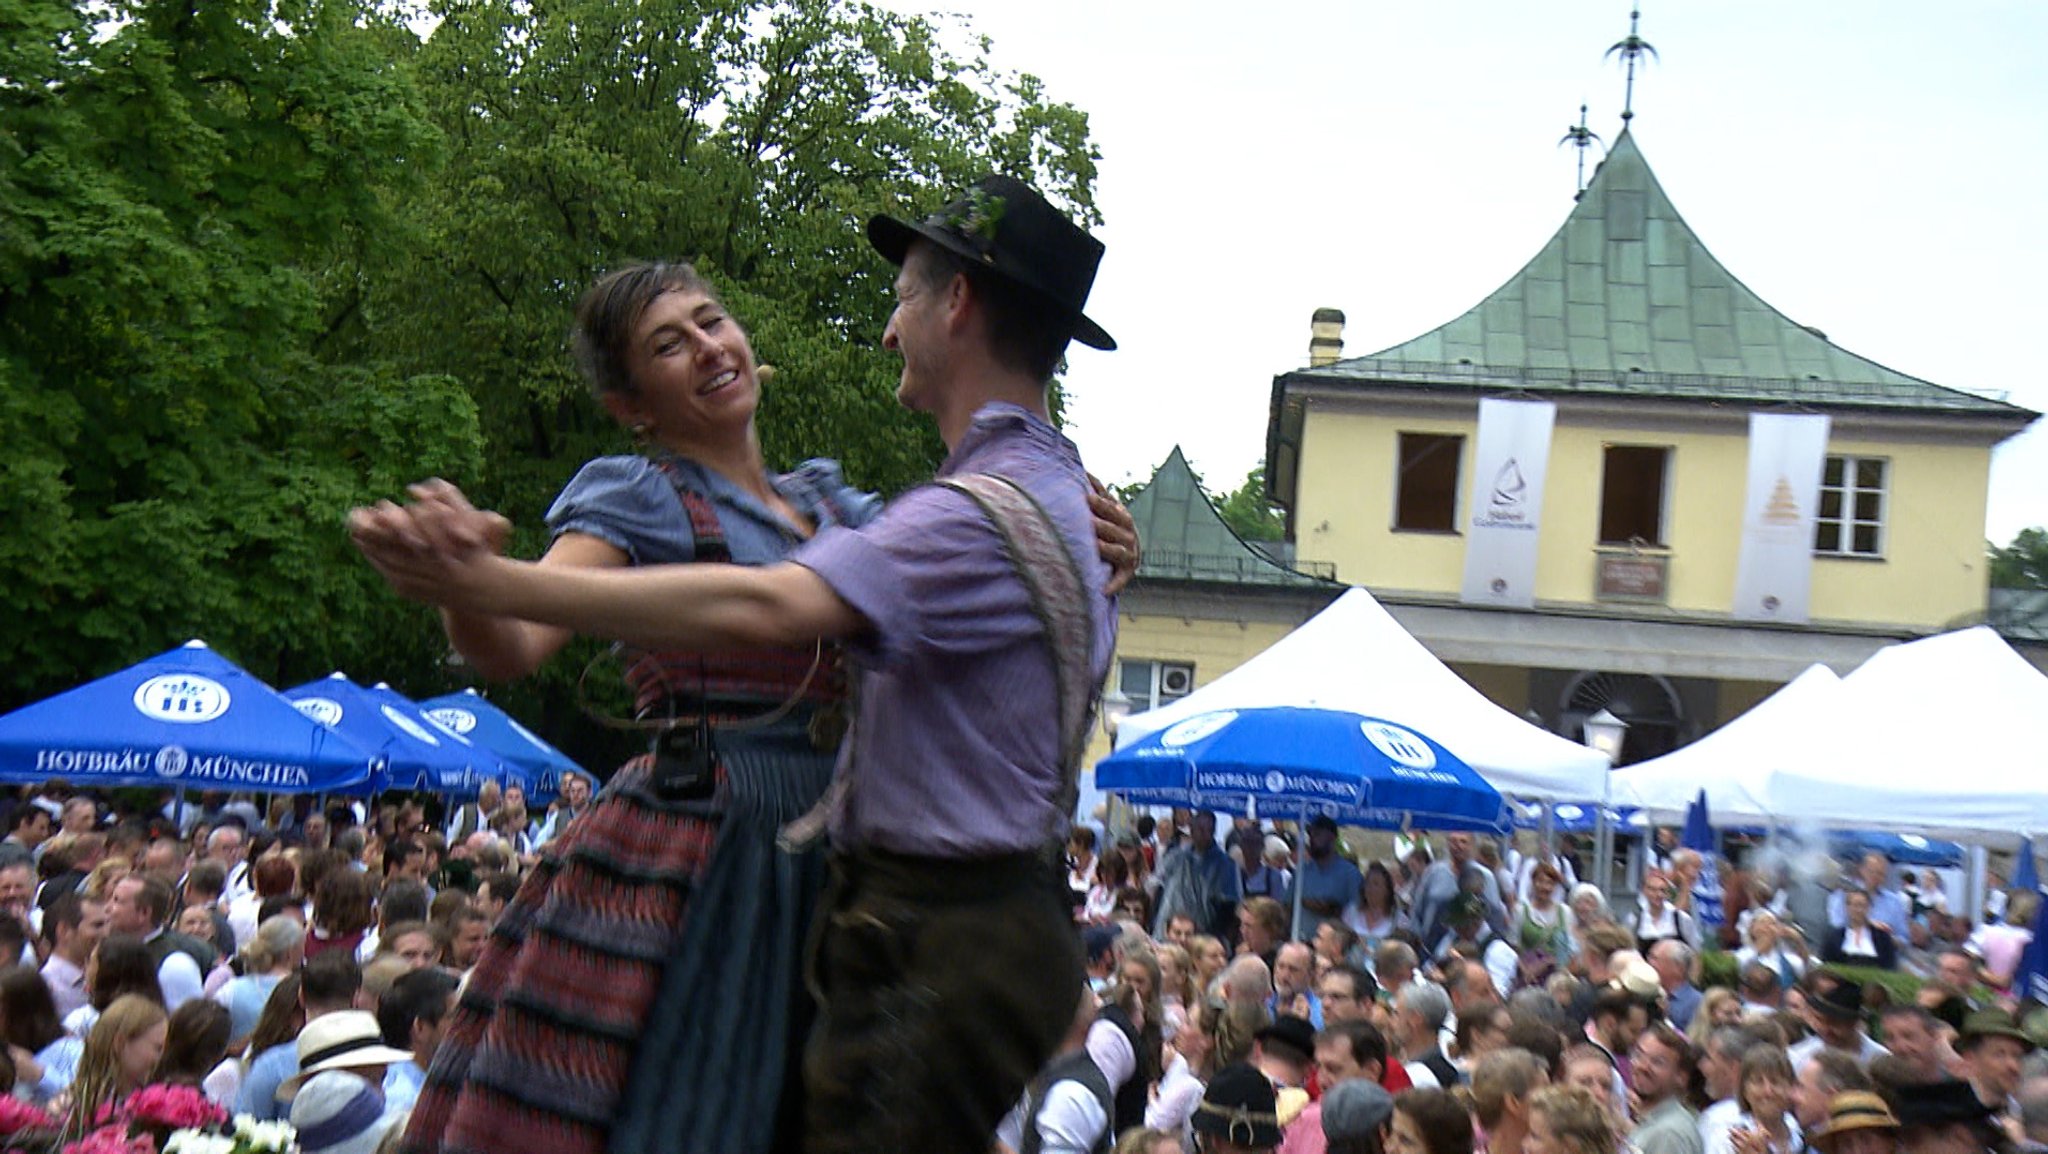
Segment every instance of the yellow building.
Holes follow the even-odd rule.
[[[1924,382],[1857,356],[1776,312],[1720,265],[1677,214],[1626,130],[1555,236],[1517,275],[1468,312],[1422,336],[1366,357],[1341,359],[1341,313],[1316,313],[1309,367],[1274,379],[1266,456],[1270,498],[1286,511],[1293,556],[1347,584],[1368,586],[1413,634],[1500,703],[1575,738],[1585,715],[1607,707],[1630,723],[1625,761],[1656,755],[1723,722],[1816,661],[1846,672],[1883,644],[1982,617],[1987,601],[1983,534],[1990,451],[2037,415],[2005,402]],[[1750,457],[1750,415],[1757,412],[1820,413],[1830,418],[1812,545],[1809,619],[1793,625],[1738,619],[1735,598]],[[1472,476],[1482,398],[1539,399],[1555,406],[1536,536],[1532,603],[1504,609],[1462,593],[1475,500],[1486,501],[1498,478]]]
[[[1816,661],[1845,674],[1883,644],[1983,619],[1988,608],[1983,535],[1990,451],[2037,416],[2009,403],[1920,381],[1853,354],[1773,310],[1720,265],[1677,214],[1626,130],[1555,235],[1518,274],[1466,313],[1424,335],[1366,357],[1342,359],[1342,313],[1320,309],[1313,320],[1309,367],[1274,378],[1266,454],[1269,497],[1287,513],[1288,541],[1254,548],[1229,533],[1177,450],[1132,504],[1145,541],[1145,565],[1124,598],[1113,691],[1143,711],[1221,676],[1321,609],[1347,585],[1365,585],[1431,650],[1498,703],[1576,739],[1586,716],[1606,707],[1629,723],[1622,760],[1641,760],[1691,740],[1740,712]],[[1754,412],[1822,413],[1830,418],[1813,531],[1807,619],[1791,625],[1743,620],[1734,612]],[[1481,401],[1536,398],[1554,404],[1528,605],[1510,608],[1480,603],[1464,590],[1474,503],[1519,480],[1473,476]]]

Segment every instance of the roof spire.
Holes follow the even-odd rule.
[[[1587,150],[1596,142],[1601,142],[1604,150],[1604,144],[1597,135],[1591,132],[1587,124],[1587,105],[1582,101],[1580,119],[1578,125],[1569,127],[1565,135],[1559,140],[1559,145],[1571,144],[1578,151],[1578,169],[1576,197],[1583,194],[1585,187],[1584,162]]]
[[[1634,77],[1638,60],[1646,55],[1654,59],[1658,55],[1654,47],[1638,35],[1640,11],[1632,8],[1630,35],[1610,48],[1606,54],[1609,58],[1618,53],[1622,56],[1626,69],[1625,103],[1622,118],[1625,128],[1633,116],[1632,103]]]

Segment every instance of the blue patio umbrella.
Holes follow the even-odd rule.
[[[1295,707],[1264,707],[1203,713],[1143,737],[1095,764],[1096,787],[1139,804],[1181,806],[1255,813],[1260,809],[1294,816],[1327,815],[1343,823],[1375,827],[1505,832],[1510,826],[1509,808],[1495,788],[1439,743],[1398,724],[1346,711]],[[1302,889],[1296,886],[1293,925],[1301,925]]]
[[[422,789],[455,796],[473,796],[484,780],[504,773],[499,757],[429,719],[415,704],[383,686],[364,687],[338,672],[283,692],[306,716],[335,730],[380,758],[372,789]]]
[[[90,787],[136,786],[287,793],[358,792],[370,782],[375,754],[307,717],[269,686],[196,640],[181,647],[0,717],[0,782],[35,784],[56,776]]]
[[[2033,934],[2014,973],[2013,991],[2016,996],[2048,1002],[2048,901],[2038,902],[2031,929]],[[2032,851],[2030,838],[2023,841],[2022,850],[2025,860],[2031,861]],[[2019,880],[2020,868],[2015,868],[2015,883]]]
[[[576,762],[476,692],[470,689],[420,702],[420,708],[437,723],[495,752],[503,763],[515,771],[528,796],[530,810],[553,800],[558,792],[560,774],[567,772],[589,774]]]
[[[2023,837],[2016,853],[2015,864],[2009,888],[2023,892],[2031,890],[2038,891],[2040,886],[2034,851],[2030,838]]]
[[[1552,830],[1561,833],[1590,833],[1597,829],[1601,807],[1593,803],[1559,803],[1552,806]],[[1543,825],[1543,804],[1539,802],[1513,802],[1512,815],[1515,828],[1523,830],[1540,830]],[[1609,826],[1620,827],[1628,823],[1631,817],[1639,811],[1634,807],[1613,807],[1606,810]]]
[[[1718,849],[1709,819],[1706,791],[1702,789],[1688,808],[1681,843],[1683,847],[1699,852],[1702,864],[1701,871],[1692,888],[1693,914],[1702,929],[1717,929],[1724,923],[1723,892],[1718,871]]]
[[[1955,868],[1963,863],[1965,856],[1964,848],[1957,843],[1915,835],[1872,830],[1838,832],[1830,836],[1831,849],[1840,857],[1857,857],[1869,852],[1875,852],[1898,864]]]
[[[1327,815],[1350,825],[1503,832],[1509,827],[1509,812],[1497,790],[1437,741],[1394,723],[1346,711],[1291,707],[1267,707],[1200,714],[1139,739],[1095,765],[1096,785],[1136,803],[1238,811],[1263,810],[1284,815]]]

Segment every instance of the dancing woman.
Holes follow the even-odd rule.
[[[465,988],[400,1149],[420,1154],[500,1151],[511,1134],[528,1154],[750,1154],[797,1133],[797,1063],[813,1011],[800,980],[801,950],[822,881],[822,856],[778,849],[776,833],[822,797],[834,763],[845,684],[835,648],[812,646],[770,655],[640,654],[626,669],[642,717],[677,720],[678,740],[621,768],[588,812],[542,849],[537,866],[494,928],[491,944]],[[881,502],[846,486],[836,464],[813,460],[782,476],[767,471],[753,422],[762,381],[745,331],[688,265],[633,265],[605,276],[583,296],[573,337],[578,363],[603,405],[648,448],[646,454],[595,459],[570,482],[547,515],[555,537],[541,564],[606,568],[692,562],[776,563],[825,525],[864,525]],[[487,677],[529,674],[568,643],[570,631],[514,619],[444,611],[450,643]],[[1134,569],[1136,538],[1120,505],[1098,502],[1104,559]],[[365,545],[370,561],[395,579],[409,559]]]

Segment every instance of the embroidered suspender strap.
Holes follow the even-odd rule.
[[[729,562],[731,558],[725,539],[722,525],[715,507],[701,495],[685,486],[673,459],[664,456],[653,459],[652,464],[667,479],[684,510],[693,536],[692,560],[700,562]]]
[[[1000,534],[1010,563],[1027,590],[1044,631],[1054,674],[1058,705],[1061,776],[1053,828],[1046,831],[1048,843],[1057,855],[1078,798],[1078,777],[1092,723],[1097,690],[1092,677],[1093,626],[1088,593],[1079,568],[1049,514],[1026,490],[1007,478],[992,474],[968,474],[938,482],[975,500]]]

